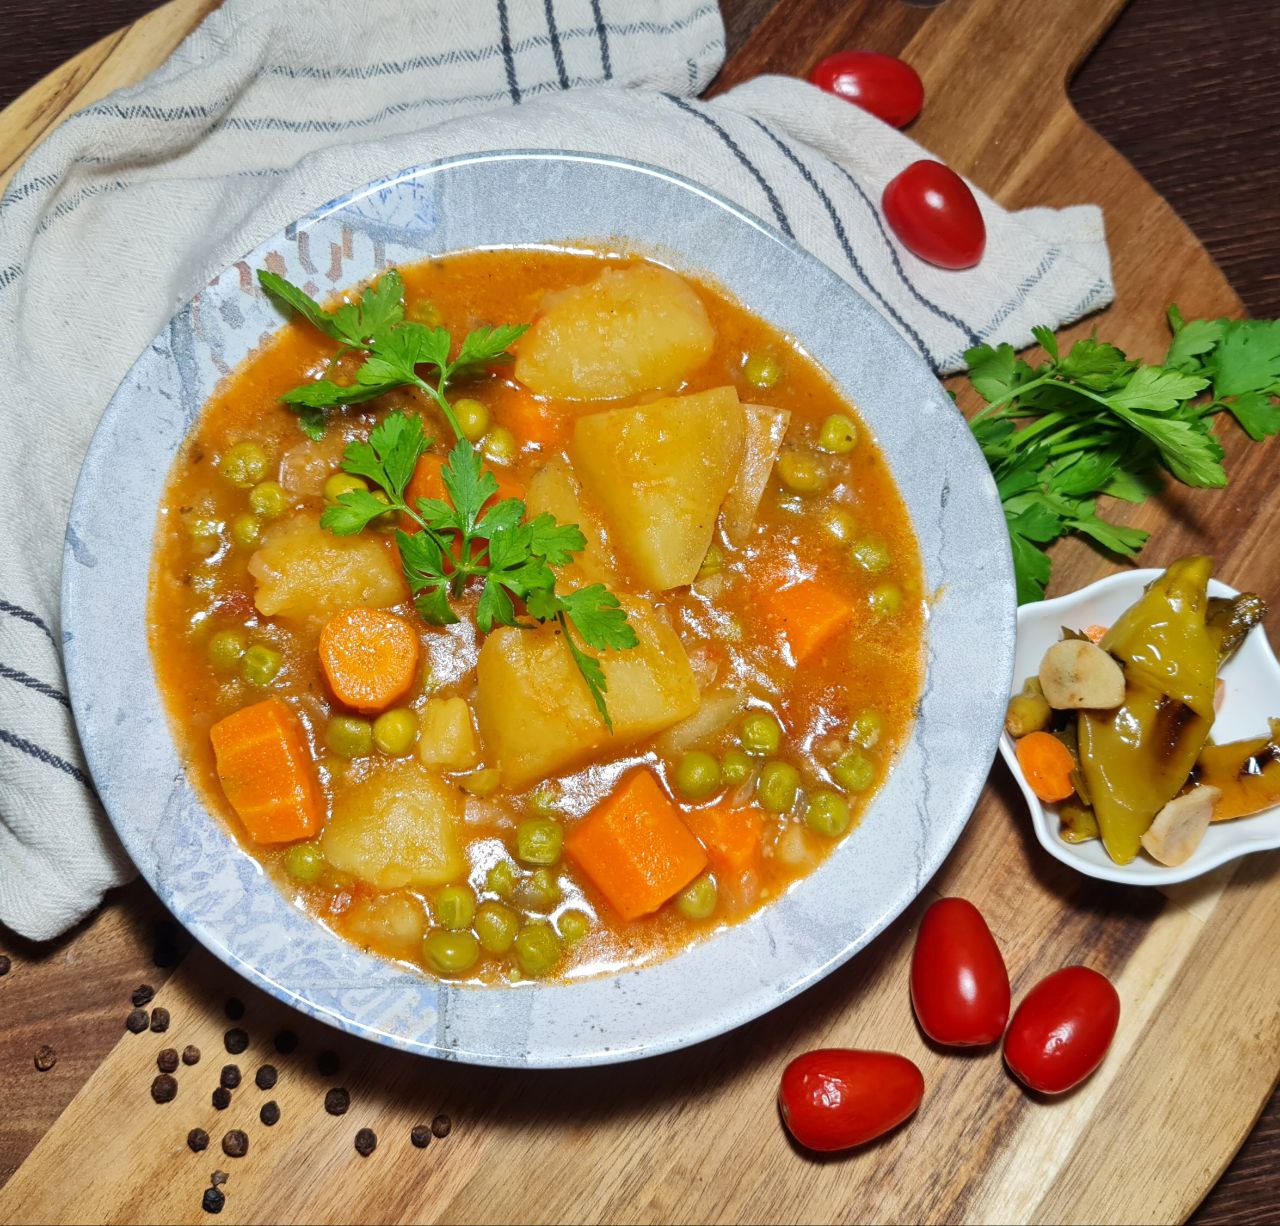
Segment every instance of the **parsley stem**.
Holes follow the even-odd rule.
[[[462,441],[464,435],[453,411],[443,393],[446,377],[442,375],[439,388],[435,387],[415,375],[415,383],[432,397],[440,408],[448,424],[454,435],[456,441]]]
[[[989,403],[971,419],[971,425],[982,421],[991,416],[999,409],[1022,396],[1030,390],[1053,381],[1053,375],[1045,375],[1040,377],[1013,389],[998,399]],[[1017,415],[1008,413],[1002,415]]]

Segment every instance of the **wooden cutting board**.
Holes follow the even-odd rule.
[[[279,1221],[1174,1221],[1191,1212],[1244,1138],[1280,1075],[1280,854],[1254,856],[1193,883],[1159,892],[1095,883],[1056,863],[1035,844],[1008,773],[998,764],[973,821],[924,898],[853,962],[773,1014],[718,1040],[637,1065],[559,1073],[513,1073],[445,1065],[350,1041],[287,1012],[199,952],[188,957],[156,999],[173,1017],[167,1034],[124,1035],[0,1193],[0,1221],[161,1222],[202,1220],[201,1193],[215,1167],[229,1172],[223,1221]],[[1119,302],[1086,324],[1147,359],[1164,350],[1163,308],[1176,300],[1189,316],[1239,313],[1240,304],[1201,246],[1136,172],[1076,116],[1064,92],[1070,73],[1122,7],[1123,0],[952,0],[932,10],[879,0],[851,0],[834,16],[827,0],[784,0],[763,20],[715,86],[716,91],[762,71],[797,72],[841,45],[903,53],[922,73],[930,101],[912,134],[1008,206],[1101,202],[1107,214]],[[952,892],[979,904],[1005,952],[1017,995],[1049,970],[1082,961],[1112,976],[1124,1001],[1120,1033],[1103,1069],[1076,1092],[1054,1102],[1024,1094],[1004,1072],[997,1053],[947,1054],[926,1044],[912,1022],[905,978],[915,922],[929,900]],[[893,1048],[918,1061],[929,1089],[916,1121],[857,1154],[815,1162],[789,1145],[772,1104],[781,1065],[804,1049],[831,1044]],[[1159,530],[1143,561],[1155,566],[1193,549],[1216,553],[1224,579],[1260,591],[1280,609],[1280,465],[1274,448],[1248,447],[1227,431],[1232,485],[1223,492],[1179,491],[1131,513],[1131,522]],[[66,113],[152,69],[213,5],[210,0],[176,0],[123,35],[103,40],[17,101],[0,119],[0,176]],[[160,1048],[200,1046],[202,1062],[180,1070],[177,1101],[158,1107],[148,1093]],[[1055,592],[1075,587],[1112,570],[1115,564],[1074,542],[1056,551]],[[222,1052],[225,998],[243,998],[252,1046],[239,1058]],[[209,1104],[221,1065],[235,1060],[246,1077],[226,1112]],[[452,1135],[416,1150],[407,1132],[442,1111],[452,1117]],[[247,1157],[224,1157],[218,1141],[229,1127],[249,1133]],[[326,1088],[348,1087],[353,1105],[341,1118],[323,1112]],[[297,1053],[275,1056],[270,1039],[284,1025],[303,1035]],[[279,1066],[279,1083],[269,1094],[253,1086],[253,1071],[266,1059]],[[362,1126],[378,1133],[378,1150],[361,1159],[352,1140]],[[205,1154],[189,1153],[184,1137],[198,1125],[214,1138]],[[324,1048],[341,1054],[340,1071],[322,1076],[313,1059]],[[267,1129],[257,1112],[268,1097],[280,1103],[281,1123]],[[767,6],[754,0],[725,1],[731,20]]]

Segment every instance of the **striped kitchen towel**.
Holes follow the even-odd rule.
[[[1028,344],[1032,324],[1061,325],[1108,303],[1112,290],[1101,218],[1095,207],[1009,213],[979,194],[990,234],[986,257],[973,271],[943,272],[912,257],[888,233],[876,205],[887,179],[924,152],[909,137],[800,81],[773,76],[750,81],[707,104],[696,99],[722,65],[725,35],[718,7],[709,0],[226,0],[156,73],[89,106],[60,126],[23,164],[0,203],[0,377],[5,389],[0,511],[0,920],[29,938],[49,938],[66,929],[132,871],[99,809],[78,748],[62,676],[58,596],[63,532],[76,475],[99,414],[130,364],[176,309],[219,270],[290,221],[354,186],[413,164],[482,149],[544,148],[622,155],[706,183],[806,246],[870,299],[940,373],[959,369],[965,349],[983,339]]]

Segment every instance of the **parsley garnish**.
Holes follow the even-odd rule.
[[[420,498],[410,507],[405,496],[417,464],[432,445],[420,418],[394,410],[372,429],[367,441],[352,442],[345,450],[342,468],[383,491],[385,501],[362,489],[345,492],[322,513],[321,525],[338,536],[353,535],[390,510],[408,519],[417,529],[395,532],[402,565],[419,613],[430,624],[447,625],[460,620],[453,606],[473,579],[482,583],[474,618],[484,634],[498,624],[528,628],[535,622],[556,621],[606,727],[613,728],[605,699],[607,683],[598,659],[578,643],[596,651],[633,649],[639,642],[617,597],[600,584],[559,593],[555,572],[586,547],[578,526],[559,524],[548,512],[527,519],[524,501],[510,498],[495,501],[499,483],[459,427],[444,392],[450,380],[501,359],[526,326],[483,327],[468,334],[451,362],[449,331],[404,320],[402,279],[391,269],[357,301],[328,312],[296,286],[269,272],[259,271],[259,281],[272,296],[340,343],[340,352],[363,351],[367,356],[349,385],[321,379],[287,392],[282,399],[300,410],[303,430],[324,432],[324,410],[370,400],[394,388],[410,385],[423,389],[440,408],[457,441],[440,471],[448,500]],[[423,365],[434,373],[434,383],[418,376]],[[531,621],[522,620],[517,607],[522,603]]]
[[[1280,431],[1280,321],[1183,320],[1175,306],[1168,312],[1173,338],[1163,365],[1144,365],[1097,338],[1081,339],[1063,356],[1050,328],[1033,329],[1049,359],[1033,368],[1008,345],[975,347],[966,354],[970,382],[986,403],[970,424],[995,477],[1010,534],[1020,603],[1042,599],[1052,568],[1044,549],[1061,536],[1078,532],[1120,556],[1136,556],[1150,534],[1108,522],[1097,514],[1097,497],[1106,495],[1138,504],[1162,486],[1162,469],[1190,486],[1215,488],[1226,484],[1222,447],[1211,428],[1214,415],[1228,411],[1256,442]]]

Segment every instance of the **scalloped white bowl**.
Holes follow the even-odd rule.
[[[1280,848],[1280,807],[1234,821],[1212,824],[1199,847],[1185,864],[1175,867],[1162,866],[1142,853],[1129,865],[1116,864],[1098,840],[1072,845],[1060,838],[1056,807],[1042,803],[1028,785],[1017,762],[1013,739],[1006,733],[1001,735],[1000,750],[1026,800],[1037,839],[1053,857],[1089,876],[1128,885],[1163,886],[1195,878],[1227,862],[1250,853]],[[1018,608],[1014,682],[1016,692],[1025,678],[1036,673],[1045,651],[1060,637],[1061,627],[1080,628],[1090,625],[1109,625],[1140,596],[1144,587],[1162,573],[1161,569],[1142,569],[1116,573],[1068,595]],[[1280,666],[1261,626],[1249,633],[1238,653],[1221,672],[1226,691],[1212,734],[1220,743],[1266,734],[1268,717],[1280,716]],[[1209,588],[1211,596],[1235,596],[1237,590],[1215,579]]]

